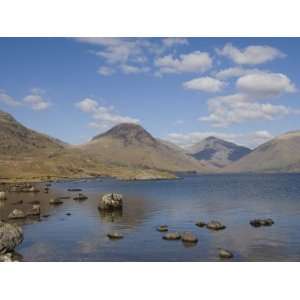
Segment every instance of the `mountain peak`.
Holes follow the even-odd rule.
[[[92,141],[94,141],[104,137],[108,137],[116,139],[122,140],[124,143],[129,144],[136,142],[150,143],[155,144],[156,142],[155,138],[140,125],[139,124],[131,123],[122,123],[115,126],[106,132],[98,135],[93,138]]]

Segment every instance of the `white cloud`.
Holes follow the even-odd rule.
[[[249,74],[254,74],[263,72],[265,72],[258,69],[245,69],[241,67],[233,67],[225,69],[218,71],[215,75],[215,77],[221,80],[229,79],[230,78],[243,76]]]
[[[162,44],[167,47],[172,47],[178,45],[188,45],[188,40],[185,38],[173,37],[169,37],[167,38],[163,38],[162,40]]]
[[[204,139],[208,137],[212,136],[228,141],[241,145],[247,146],[248,147],[253,148],[273,138],[274,136],[266,130],[257,131],[248,133],[241,134],[220,132],[212,131],[196,132],[184,133],[172,133],[167,136],[166,139],[175,144],[184,148],[187,148],[195,144],[200,142]]]
[[[5,90],[0,90],[0,102],[2,102],[7,105],[10,106],[18,106],[22,104],[20,102],[16,100],[5,92]]]
[[[37,88],[33,88],[31,91],[31,93],[23,98],[23,101],[25,105],[27,105],[32,109],[36,111],[39,111],[47,109],[51,104],[51,103],[44,99],[43,95],[45,92],[44,90]]]
[[[125,64],[124,64],[120,66],[120,68],[124,74],[134,74],[145,73],[151,70],[147,67],[141,67]]]
[[[229,58],[238,64],[242,64],[255,65],[265,63],[273,60],[277,58],[282,58],[286,56],[279,50],[275,48],[268,46],[251,45],[243,49],[239,49],[235,47],[231,44],[226,44],[223,49],[217,49],[217,53],[221,55]]]
[[[224,82],[214,78],[206,76],[207,77],[201,77],[193,79],[189,81],[183,83],[183,86],[185,89],[192,90],[202,91],[212,93],[218,92],[222,90],[225,86],[226,85]]]
[[[99,68],[97,72],[99,72],[97,73],[103,76],[109,76],[113,74],[115,73],[113,72],[115,72],[113,68],[105,66],[103,66]]]
[[[272,120],[276,118],[285,116],[289,114],[295,113],[299,114],[299,111],[291,109],[288,107],[281,105],[273,105],[269,103],[261,103],[253,102],[253,99],[247,95],[241,94],[232,94],[234,95],[223,96],[212,98],[208,102],[209,115],[199,118],[199,120],[211,123],[213,127],[227,127],[232,124],[235,124],[247,121],[256,120]]]
[[[172,55],[167,55],[156,59],[155,64],[159,69],[160,74],[167,73],[174,73],[197,72],[204,72],[211,68],[213,62],[211,57],[210,57],[209,53],[205,52],[196,51],[188,54],[182,54],[177,58]]]
[[[284,92],[288,93],[295,92],[296,88],[289,78],[285,75],[280,73],[272,73],[262,72],[255,74],[250,74],[243,76],[238,79],[236,83],[236,87],[241,91],[250,95],[258,97],[272,97],[277,96]]]
[[[85,113],[91,114],[93,121],[89,123],[89,126],[95,128],[103,130],[107,129],[115,125],[122,123],[139,123],[139,120],[134,118],[119,115],[115,110],[113,106],[105,107],[107,106],[101,106],[98,102],[90,98],[86,98],[81,101],[75,104],[75,106]]]

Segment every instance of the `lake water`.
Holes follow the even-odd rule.
[[[215,175],[189,176],[179,180],[153,181],[138,181],[128,182],[108,179],[52,183],[49,194],[10,193],[7,200],[0,203],[0,218],[4,220],[13,208],[29,209],[33,200],[41,201],[42,214],[51,214],[48,218],[41,217],[41,220],[28,219],[21,222],[24,232],[24,242],[15,250],[22,255],[24,261],[221,261],[218,257],[218,248],[226,248],[234,253],[233,261],[300,261],[300,174],[281,175]],[[104,192],[120,192],[125,196],[123,213],[106,214],[100,213],[97,208],[98,200]],[[197,235],[199,242],[195,245],[186,245],[179,241],[167,241],[162,239],[163,233],[157,232],[156,226],[167,223],[170,231],[189,231]],[[52,196],[73,196],[78,193],[66,191],[69,188],[82,188],[82,193],[88,196],[87,200],[79,202],[72,199],[66,199],[62,205],[53,207],[47,203]],[[220,220],[227,228],[216,232],[195,226],[196,221]],[[268,218],[270,216],[275,222],[274,226],[255,228],[250,226],[249,221],[254,218]],[[120,240],[109,240],[105,235],[111,231],[117,231],[123,234],[124,238]],[[15,203],[21,199],[25,202],[21,205]],[[68,217],[65,213],[72,213]]]

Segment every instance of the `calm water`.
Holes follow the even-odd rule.
[[[50,214],[49,218],[41,218],[41,221],[30,219],[22,224],[24,231],[24,241],[16,250],[22,255],[24,261],[219,261],[217,248],[224,248],[232,251],[235,256],[234,261],[300,261],[300,174],[287,175],[211,175],[187,177],[181,180],[159,181],[122,182],[111,179],[53,183],[49,194],[39,193],[34,195],[11,193],[5,202],[0,202],[1,219],[5,219],[13,208],[29,209],[33,200],[41,200],[42,214]],[[125,196],[123,213],[107,214],[100,214],[96,206],[101,194],[112,191],[120,192]],[[187,247],[180,241],[166,241],[161,238],[163,234],[154,229],[161,224],[167,224],[172,231],[190,231],[198,236],[199,242],[194,246]],[[60,206],[50,207],[47,200],[54,195],[77,195],[66,190],[69,188],[83,188],[82,192],[88,196],[88,200],[81,202],[68,199]],[[193,225],[198,221],[219,220],[228,227],[223,231],[215,232]],[[249,219],[271,217],[276,223],[271,227],[254,228],[249,225]],[[122,240],[109,240],[105,235],[112,230],[117,230],[125,236]],[[13,204],[20,199],[24,200],[24,204],[20,205]],[[71,217],[65,214],[71,212]]]

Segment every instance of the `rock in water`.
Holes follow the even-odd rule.
[[[166,234],[163,236],[163,239],[168,240],[177,240],[181,239],[181,235],[177,232],[170,232]]]
[[[168,226],[166,225],[159,225],[161,226],[157,227],[157,231],[162,232],[167,232],[168,230]]]
[[[79,193],[78,196],[74,197],[73,200],[74,200],[82,201],[87,199],[89,198],[85,195],[81,193]]]
[[[216,230],[222,230],[226,228],[226,226],[221,223],[217,221],[211,221],[205,226],[209,229],[218,231]]]
[[[39,216],[40,214],[40,205],[38,204],[34,204],[32,208],[28,213],[27,215],[30,216]]]
[[[59,198],[51,198],[49,201],[50,204],[54,205],[58,205],[63,203],[63,201]]]
[[[21,255],[14,252],[7,252],[9,253],[1,254],[0,255],[0,262],[17,262],[22,261],[22,257]]]
[[[4,191],[0,191],[0,202],[2,200],[6,200],[6,193]]]
[[[101,197],[98,207],[101,210],[113,210],[122,209],[123,205],[123,197],[121,194],[117,193],[110,193],[103,195],[102,198]]]
[[[198,239],[193,233],[189,232],[184,232],[181,236],[182,241],[186,243],[197,243],[198,241]]]
[[[234,256],[230,251],[223,249],[219,249],[219,257],[225,259],[229,259],[234,257]]]
[[[22,219],[26,217],[25,213],[21,210],[17,209],[15,209],[8,215],[8,219]]]
[[[21,227],[18,226],[14,224],[5,223],[0,221],[0,254],[5,254],[5,253],[13,251],[23,240],[23,233]]]
[[[110,232],[112,233],[108,233],[107,236],[108,238],[113,239],[122,239],[123,237],[124,236],[120,233],[116,232]]]
[[[266,226],[271,226],[275,223],[274,222],[271,218],[266,218],[268,219],[256,219],[252,220],[249,222],[251,226],[255,227]]]
[[[195,225],[199,227],[205,227],[207,224],[204,222],[200,221],[195,224]]]

